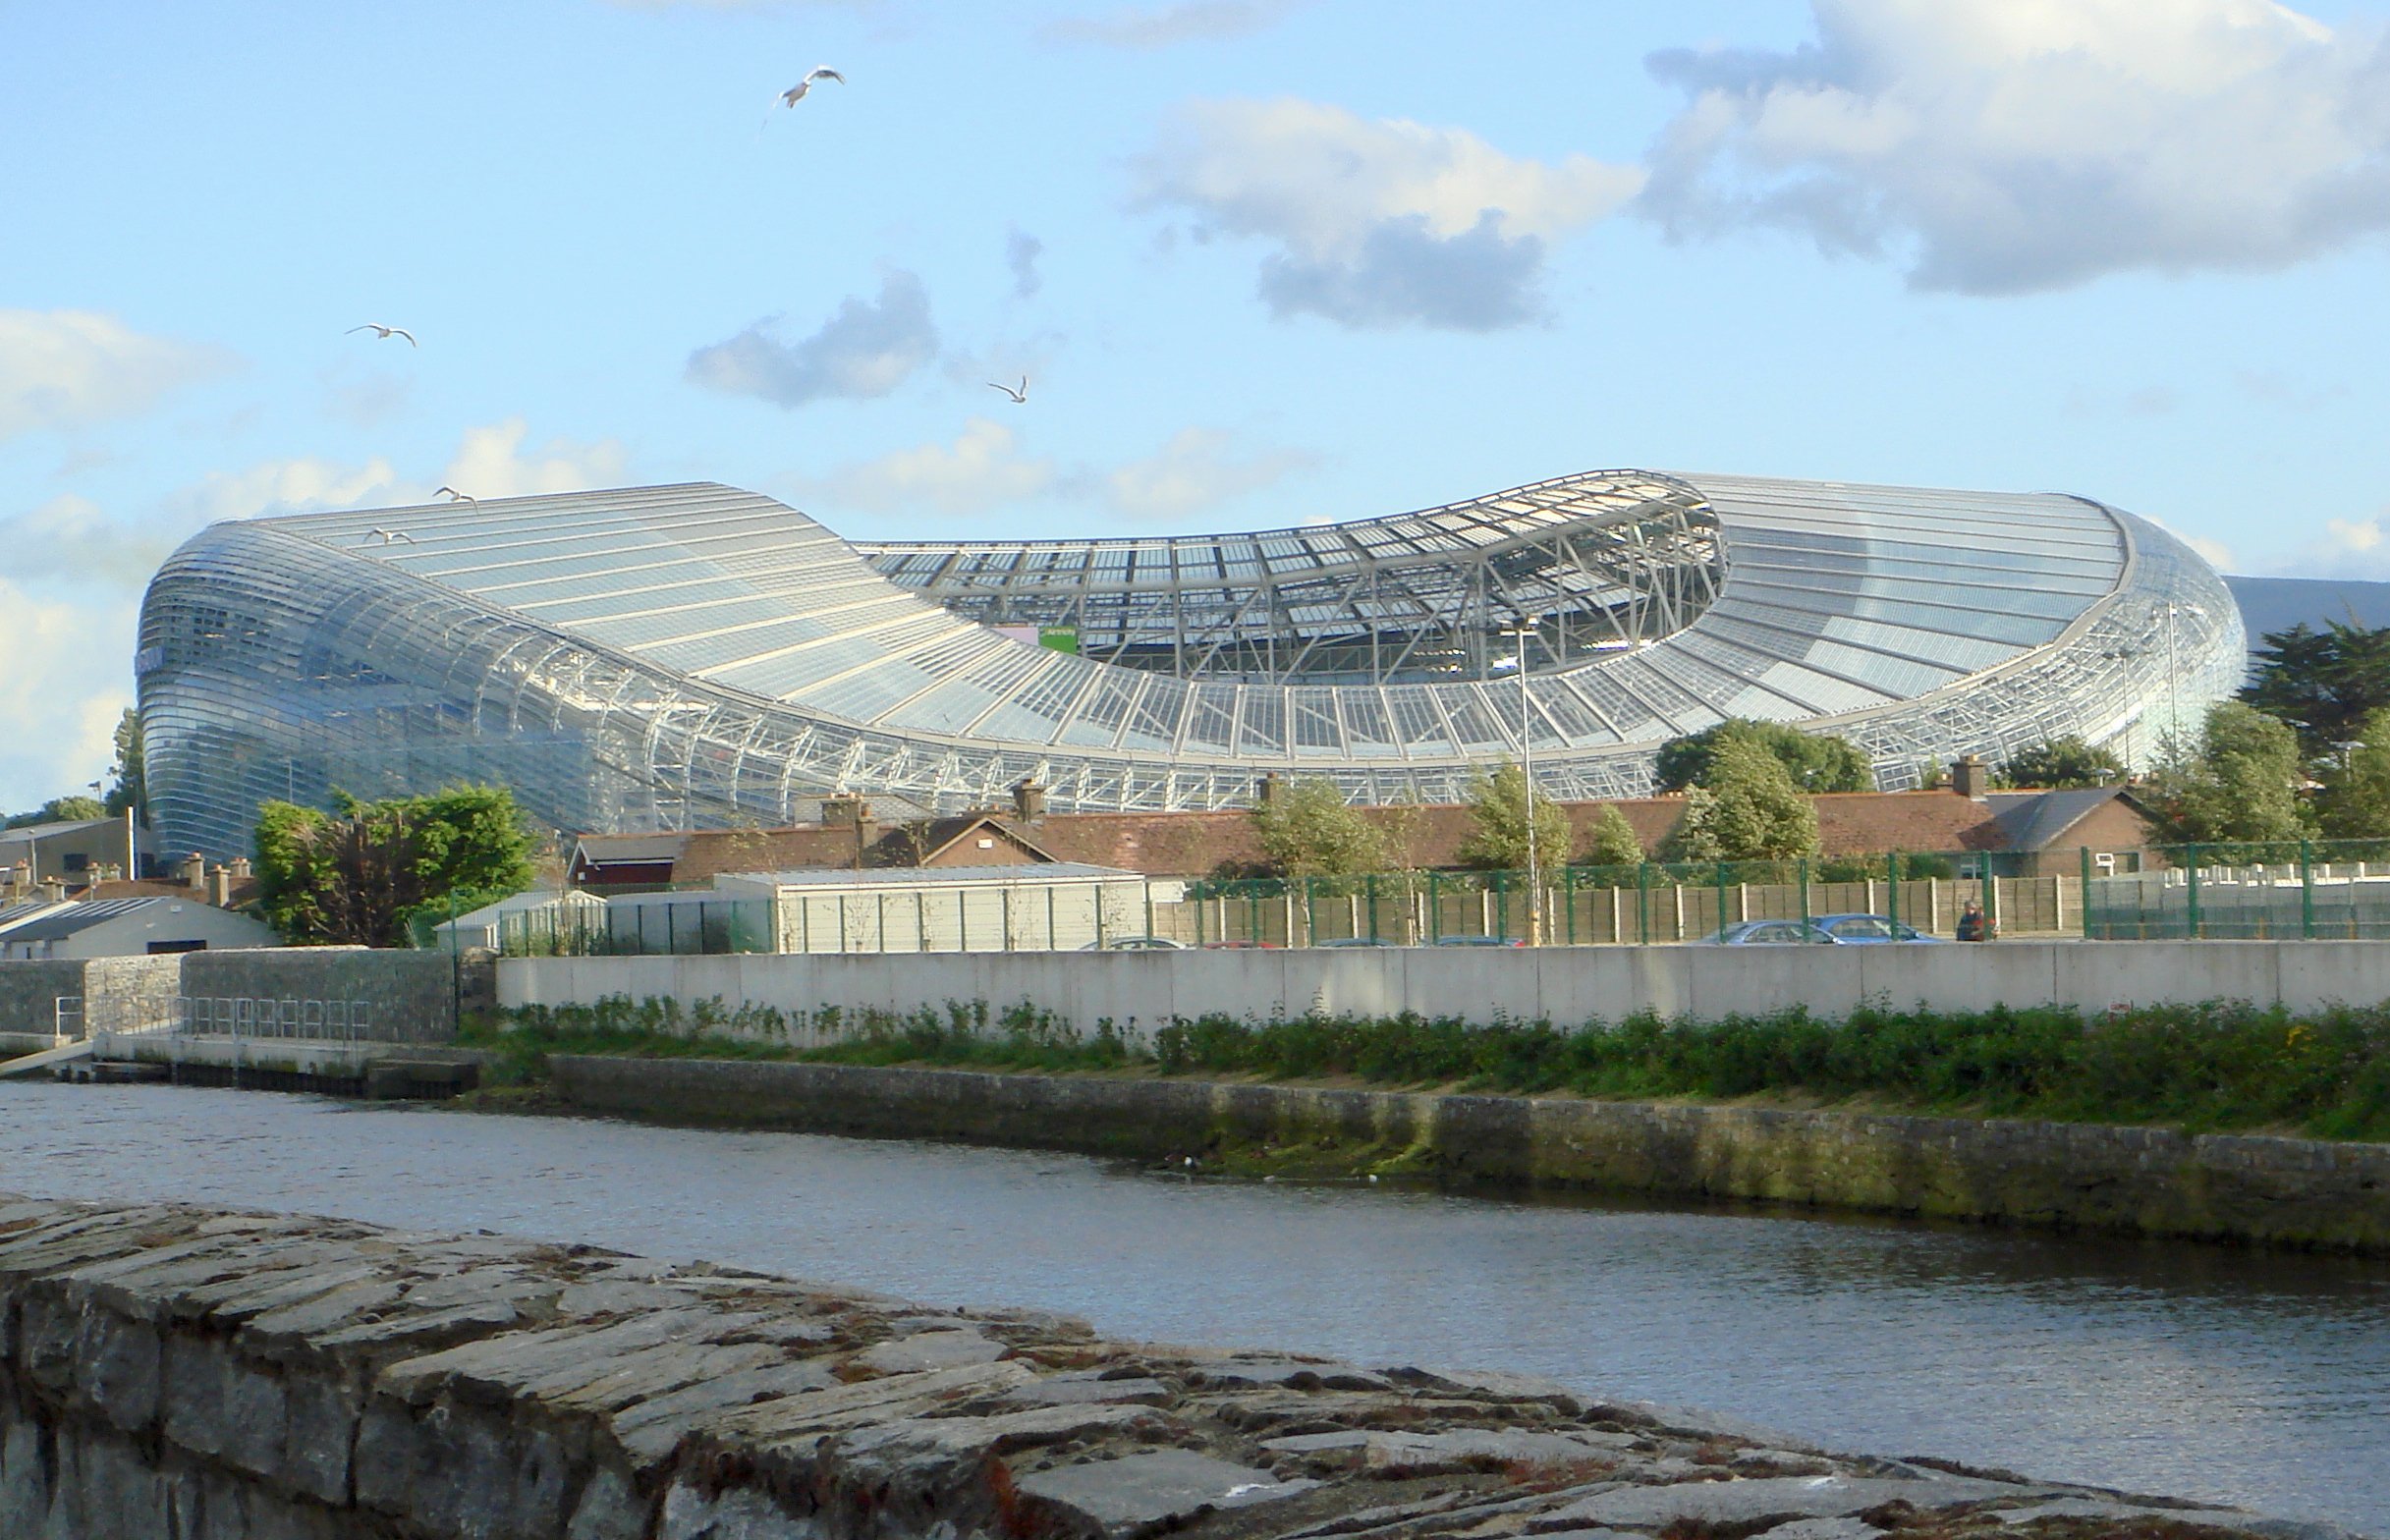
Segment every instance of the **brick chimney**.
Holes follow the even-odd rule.
[[[216,865],[207,874],[207,901],[211,906],[223,908],[231,908],[232,871],[224,865]]]
[[[231,877],[237,882],[248,881],[253,874],[251,862],[248,856],[237,856],[228,863],[227,869]]]
[[[181,864],[181,879],[184,885],[195,893],[205,892],[207,864],[203,855],[195,852],[188,855]]]
[[[868,802],[859,796],[851,794],[840,794],[824,799],[822,806],[822,820],[825,827],[852,829],[855,840],[853,864],[858,870],[862,867],[864,852],[876,838],[878,830]]]
[[[1032,778],[1026,778],[1012,788],[1014,817],[1020,821],[1032,823],[1042,819],[1046,811],[1046,790]]]
[[[1952,765],[1951,788],[1959,795],[1973,800],[1982,800],[1989,789],[1990,769],[1980,755],[1970,753],[1959,758]]]
[[[1255,800],[1257,806],[1270,806],[1278,801],[1283,786],[1276,772],[1267,772],[1255,783]]]

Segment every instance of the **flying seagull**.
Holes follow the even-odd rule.
[[[437,489],[436,495],[444,495],[451,503],[460,502],[477,504],[477,498],[461,492],[449,486],[444,485]]]
[[[793,107],[806,96],[815,81],[825,79],[844,83],[844,77],[837,70],[827,67],[815,67],[799,83],[780,94],[779,99],[786,106]]]
[[[378,323],[366,323],[348,329],[348,334],[369,330],[375,333],[377,340],[386,340],[395,335],[406,338],[412,347],[418,346],[412,333],[401,327],[382,325]]]
[[[1018,389],[995,382],[988,382],[989,388],[997,389],[1007,394],[1014,404],[1025,404],[1027,399],[1028,377],[1024,374]]]
[[[403,531],[395,531],[379,527],[374,527],[366,532],[364,538],[369,541],[378,535],[382,544],[386,545],[396,542],[412,544],[417,543],[413,536]]]

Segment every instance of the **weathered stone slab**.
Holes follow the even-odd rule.
[[[1636,1486],[1602,1493],[1572,1505],[1529,1528],[1537,1532],[1575,1525],[1659,1527],[1681,1520],[1741,1525],[1768,1517],[1830,1517],[1854,1514],[1897,1500],[1925,1510],[2033,1496],[2045,1489],[1969,1478],[1915,1480],[1834,1476],[1690,1481],[1658,1486]]]
[[[900,1374],[995,1361],[1008,1355],[1012,1349],[973,1331],[941,1329],[921,1331],[879,1345],[857,1355],[855,1362],[879,1373]]]
[[[1017,1480],[1019,1492],[1106,1535],[1122,1535],[1188,1517],[1205,1510],[1248,1507],[1295,1496],[1320,1484],[1309,1480],[1280,1481],[1269,1471],[1180,1449],[1161,1449],[1106,1460],[1060,1467]]]

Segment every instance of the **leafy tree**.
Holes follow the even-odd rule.
[[[120,816],[129,809],[145,825],[146,812],[143,742],[139,719],[137,710],[126,708],[114,732],[116,760],[112,768],[113,784],[105,797],[105,811],[112,816]]]
[[[1799,791],[1813,793],[1873,791],[1873,769],[1863,752],[1840,737],[1806,733],[1789,725],[1732,718],[1699,733],[1667,741],[1657,752],[1656,773],[1661,791],[1678,791],[1694,785],[1705,785],[1708,766],[1721,745],[1733,741],[1757,745],[1781,761]]]
[[[37,809],[9,817],[0,827],[13,828],[56,822],[72,822],[96,820],[109,815],[109,809],[99,800],[87,796],[77,795],[52,798]]]
[[[459,785],[429,796],[365,803],[340,793],[338,810],[332,814],[283,801],[265,802],[254,834],[261,908],[269,922],[293,943],[339,943],[385,947],[405,945],[415,919],[455,907],[458,912],[523,890],[532,882],[531,840],[511,793],[501,787]]]
[[[2356,739],[2342,741],[2355,744],[2341,753],[2323,772],[2314,802],[2323,834],[2332,839],[2390,839],[2390,708],[2377,708],[2358,723]]]
[[[1701,783],[1687,790],[1685,810],[1667,843],[1675,858],[1696,860],[1748,860],[1792,858],[1815,853],[1819,847],[1815,807],[1795,783],[1791,771],[1761,743],[1731,739],[1715,746]]]
[[[2390,628],[2367,629],[2353,623],[2332,622],[2319,633],[2303,623],[2285,632],[2264,633],[2257,654],[2257,675],[2239,695],[2241,701],[2291,724],[2297,730],[2305,755],[2312,761],[2337,757],[2336,744],[2362,737],[2358,728],[2367,715],[2390,705]]]
[[[2176,757],[2155,776],[2151,797],[2174,839],[2197,842],[2274,842],[2298,840],[2308,832],[2307,813],[2300,798],[2307,780],[2299,739],[2286,723],[2240,701],[2222,701],[2207,712],[2197,752]]]
[[[1524,869],[1528,862],[1528,782],[1518,764],[1504,761],[1489,775],[1481,773],[1475,778],[1469,806],[1473,828],[1457,854],[1466,865],[1494,869]],[[1533,851],[1539,864],[1554,870],[1568,862],[1573,845],[1573,829],[1565,808],[1547,796],[1533,798]]]
[[[2012,755],[2003,766],[2002,777],[2009,786],[2032,789],[2067,789],[2089,788],[2126,779],[2123,762],[2107,749],[2094,747],[2078,736],[2063,736]]]
[[[1374,871],[1385,863],[1385,843],[1375,825],[1348,801],[1336,783],[1324,777],[1304,777],[1282,787],[1274,798],[1253,808],[1259,842],[1268,859],[1281,875],[1294,876],[1343,876]]]
[[[1597,815],[1586,839],[1584,857],[1590,863],[1603,866],[1616,866],[1641,863],[1646,857],[1644,849],[1630,823],[1614,804],[1605,804]]]

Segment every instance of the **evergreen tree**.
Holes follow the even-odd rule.
[[[1481,868],[1525,869],[1529,854],[1527,780],[1517,763],[1504,762],[1489,775],[1477,775],[1469,806],[1474,829],[1458,853],[1464,863]],[[1568,862],[1573,845],[1573,829],[1565,808],[1547,796],[1537,796],[1533,804],[1533,848],[1538,864],[1552,871]]]
[[[92,821],[108,816],[108,809],[99,799],[86,796],[75,795],[51,798],[38,809],[10,816],[0,827],[15,828],[48,823]]]
[[[1798,790],[1809,793],[1871,791],[1875,786],[1872,768],[1864,754],[1855,745],[1836,736],[1806,733],[1786,724],[1732,718],[1704,731],[1665,742],[1658,752],[1655,765],[1660,791],[1675,791],[1707,783],[1707,768],[1721,744],[1744,742],[1766,750],[1784,765]]]
[[[278,800],[263,804],[254,836],[262,911],[286,940],[296,944],[330,943],[387,947],[408,945],[415,920],[453,908],[460,913],[531,885],[531,840],[510,791],[498,787],[462,785],[425,797],[363,803],[343,794],[335,815]]]
[[[1687,790],[1686,808],[1668,842],[1674,858],[1695,860],[1744,860],[1791,858],[1812,854],[1818,851],[1818,827],[1814,806],[1795,784],[1791,773],[1777,757],[1756,742],[1729,740],[1712,752],[1703,783]]]
[[[1324,777],[1305,777],[1282,787],[1274,799],[1253,808],[1259,842],[1270,863],[1281,875],[1298,877],[1355,875],[1379,869],[1387,859],[1379,830],[1358,809],[1352,806],[1334,781]]]
[[[2361,739],[2360,725],[2367,715],[2390,705],[2390,628],[2368,629],[2350,623],[2332,622],[2320,633],[2302,623],[2286,632],[2266,632],[2256,653],[2257,675],[2240,693],[2239,699],[2295,727],[2307,758],[2322,762],[2338,755],[2337,744]]]
[[[2379,708],[2366,715],[2357,727],[2357,736],[2323,772],[2315,802],[2322,833],[2332,839],[2390,839],[2390,708]]]
[[[2299,739],[2287,724],[2241,701],[2222,701],[2208,710],[2197,751],[2164,766],[2152,782],[2151,797],[2174,839],[2193,842],[2278,842],[2299,840],[2309,832],[2307,812],[2300,798],[2307,780]]]
[[[1638,864],[1646,858],[1642,845],[1629,822],[1615,805],[1605,804],[1597,815],[1586,840],[1584,857],[1589,863],[1600,866],[1616,866]]]
[[[2106,749],[2093,747],[2078,736],[2063,736],[2012,755],[2003,767],[2002,778],[2009,786],[2030,789],[2079,789],[2122,782],[2126,777],[2122,760]]]
[[[143,742],[138,711],[128,707],[123,713],[114,733],[116,760],[112,770],[113,783],[105,798],[105,811],[112,816],[120,816],[130,808],[144,825],[146,820]]]

